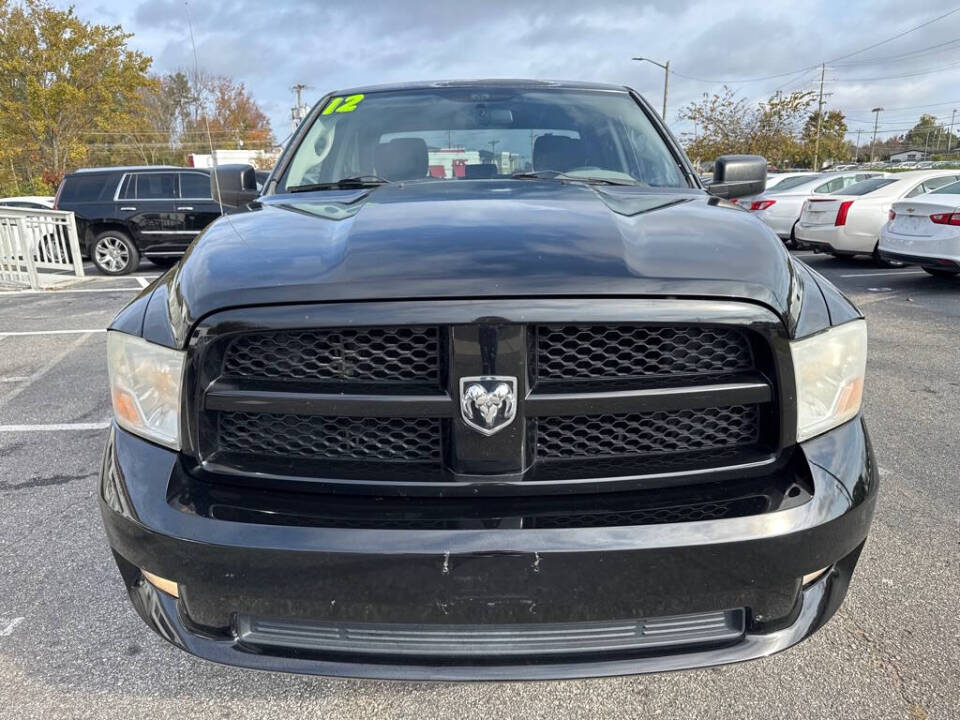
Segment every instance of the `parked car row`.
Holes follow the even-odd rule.
[[[929,170],[908,172],[872,178],[822,197],[812,197],[805,200],[795,233],[799,246],[822,251],[838,257],[870,255],[880,264],[918,264],[936,275],[960,274],[960,171]]]
[[[763,193],[750,198],[740,198],[739,203],[774,230],[780,238],[791,244],[796,241],[795,228],[800,218],[804,202],[810,198],[836,192],[867,179],[883,176],[881,172],[854,171],[835,173],[790,173],[781,179],[774,175]]]

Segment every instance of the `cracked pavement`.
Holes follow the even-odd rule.
[[[618,718],[835,718],[871,720],[952,720],[960,716],[960,562],[960,443],[956,443],[960,417],[960,280],[935,280],[913,270],[885,272],[865,259],[843,261],[803,253],[802,258],[834,281],[864,307],[871,336],[866,412],[881,472],[881,493],[873,528],[848,596],[836,617],[807,642],[778,656],[740,665],[662,675],[562,682],[453,684],[354,681],[260,673],[210,664],[177,651],[149,632],[130,607],[105,542],[96,503],[96,481],[104,430],[0,432],[0,718],[281,718],[306,716],[329,718]],[[0,425],[98,422],[109,416],[103,333],[80,335],[0,337],[0,381],[0,416]],[[114,292],[66,295],[0,296],[0,331],[103,328],[135,290],[133,281]],[[52,362],[45,375],[29,379]]]

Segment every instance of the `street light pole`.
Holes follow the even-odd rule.
[[[645,61],[662,68],[665,72],[663,97],[662,118],[664,122],[667,122],[667,107],[670,61],[668,60],[663,64],[648,58],[640,57],[634,57],[633,60],[638,61]]]
[[[884,109],[881,107],[876,107],[871,110],[875,115],[875,125],[874,129],[872,145],[871,144],[870,162],[874,162],[875,158],[875,151],[877,131],[878,122],[879,114]]]
[[[955,117],[957,111],[955,108],[952,112],[950,127],[947,138],[947,148],[946,153],[949,154],[951,150],[952,140],[953,134],[952,130],[954,125]]]

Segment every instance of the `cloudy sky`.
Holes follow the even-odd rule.
[[[706,0],[521,0],[455,1],[354,0],[335,2],[304,2],[300,0],[238,0],[225,3],[190,1],[201,68],[244,82],[267,113],[279,140],[289,132],[294,83],[308,84],[305,98],[310,105],[330,89],[395,81],[488,77],[588,80],[629,84],[660,108],[664,72],[652,65],[630,61],[638,54],[671,63],[668,121],[676,133],[691,129],[676,116],[681,106],[727,83],[749,99],[766,98],[778,90],[817,89],[820,62],[826,62],[827,107],[845,111],[850,129],[863,128],[865,144],[873,127],[872,107],[883,106],[881,136],[908,130],[922,111],[950,120],[952,110],[960,105],[960,7],[947,0],[908,2],[888,0],[769,0],[759,3]],[[132,46],[154,57],[154,71],[165,72],[194,66],[184,0],[77,0],[76,11],[84,20],[120,25],[133,34]],[[955,13],[863,52],[857,52],[956,9]]]

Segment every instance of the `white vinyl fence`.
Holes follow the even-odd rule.
[[[83,264],[74,216],[73,212],[8,207],[0,206],[0,286],[28,287],[34,289],[39,289],[63,282],[67,277],[84,277]]]

